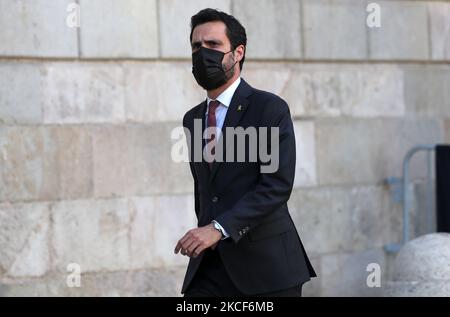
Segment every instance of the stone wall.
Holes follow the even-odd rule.
[[[380,264],[383,273],[382,284],[389,276],[391,259],[383,251],[383,244],[401,241],[401,206],[392,202],[384,178],[401,175],[401,161],[406,151],[415,144],[450,142],[450,1],[375,1],[381,8],[381,28],[367,28],[366,23],[368,1],[354,0],[198,0],[194,1],[174,0],[0,0],[0,296],[29,295],[123,295],[178,296],[187,260],[172,251],[176,242],[186,230],[195,224],[193,205],[193,184],[187,164],[171,161],[171,130],[180,125],[183,113],[205,97],[191,76],[189,36],[189,17],[204,7],[219,8],[235,15],[247,27],[248,53],[242,76],[253,86],[277,93],[290,104],[296,133],[298,162],[294,189],[290,203],[291,213],[320,276],[305,287],[305,295],[381,295],[381,289],[366,287],[367,265],[373,262]],[[412,161],[413,189],[420,194],[425,176],[425,158],[419,155]],[[67,5],[73,2],[81,6],[81,28],[71,28],[66,25]],[[68,263],[78,263],[82,269],[81,287],[70,288],[66,284]]]

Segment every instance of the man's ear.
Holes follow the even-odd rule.
[[[236,49],[239,54],[240,58],[239,59],[240,62],[243,58],[245,53],[245,46],[241,44],[242,45],[239,45]]]

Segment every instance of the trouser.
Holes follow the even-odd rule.
[[[205,253],[199,268],[185,293],[184,297],[244,297],[249,295],[244,294],[238,289],[236,287],[230,278],[217,251],[209,249],[205,251]],[[283,290],[267,293],[263,293],[251,296],[270,297],[301,297],[302,285],[299,285],[295,287]]]

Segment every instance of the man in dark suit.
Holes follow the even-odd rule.
[[[253,88],[240,77],[245,55],[246,37],[245,30],[235,18],[223,12],[211,9],[204,9],[191,18],[191,37],[193,74],[199,85],[207,91],[207,99],[186,113],[183,120],[190,152],[190,166],[194,181],[195,210],[199,227],[188,231],[177,243],[175,252],[191,257],[182,290],[185,296],[301,296],[302,284],[316,276],[304,249],[288,210],[287,203],[292,190],[295,171],[295,138],[289,108],[285,101],[273,94]],[[227,133],[238,127],[242,130],[256,129],[257,145],[251,146],[255,139],[248,136],[249,142],[243,145],[234,142],[235,135]],[[260,153],[265,142],[273,162]],[[257,158],[252,160],[251,148],[257,148]],[[200,148],[202,154],[199,160],[195,148]],[[268,168],[275,161],[276,169]],[[204,133],[196,133],[195,129],[201,129]],[[245,159],[235,160],[241,154]]]

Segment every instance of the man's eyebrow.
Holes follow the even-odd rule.
[[[220,40],[212,39],[210,40],[205,40],[205,43],[212,44],[222,44],[224,43]]]
[[[204,42],[208,44],[222,44],[224,43],[220,40],[210,39],[212,40],[205,40]],[[200,41],[194,41],[196,42],[192,42],[191,46],[193,47],[200,46],[202,42]]]

